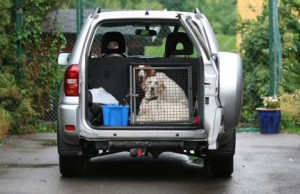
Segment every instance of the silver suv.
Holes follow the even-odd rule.
[[[82,174],[84,170],[84,164],[91,158],[125,151],[133,157],[143,157],[149,155],[157,159],[162,152],[172,152],[204,158],[204,166],[210,174],[218,176],[230,176],[233,171],[233,162],[235,150],[236,128],[239,121],[243,90],[242,73],[242,65],[240,57],[233,53],[221,52],[212,29],[206,17],[196,9],[194,12],[164,11],[110,11],[106,12],[96,9],[86,20],[77,40],[72,53],[59,53],[58,58],[59,65],[67,65],[64,76],[58,110],[58,124],[57,135],[60,171],[63,176],[73,176]]]

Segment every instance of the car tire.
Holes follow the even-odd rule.
[[[84,168],[84,163],[82,157],[78,156],[59,156],[59,164],[60,172],[63,177],[70,177],[79,176],[83,174]]]

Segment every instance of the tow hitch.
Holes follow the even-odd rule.
[[[130,152],[130,156],[133,157],[138,157],[147,156],[148,155],[146,151],[141,148],[133,148],[135,149],[131,149]]]

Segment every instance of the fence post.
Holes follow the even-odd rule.
[[[82,0],[77,0],[76,11],[76,31],[77,37],[83,24],[83,11]]]
[[[16,31],[18,32],[20,30],[23,23],[23,4],[22,0],[17,0],[15,1],[16,7]],[[19,62],[21,61],[22,51],[23,53],[22,49],[22,46],[20,42],[21,41],[17,41],[17,49],[16,53],[17,57],[17,61]]]
[[[278,22],[278,9],[277,5],[278,5],[277,0],[269,0],[269,24],[268,28],[269,38],[269,57],[270,79],[270,95],[272,96],[277,95],[277,93],[280,81],[282,74],[282,52],[280,36]]]

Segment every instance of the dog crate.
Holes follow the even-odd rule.
[[[189,124],[193,124],[193,105],[192,98],[193,94],[192,89],[192,65],[188,64],[152,64],[150,66],[139,64],[130,65],[130,124],[138,125],[141,124],[167,124],[174,123],[183,124],[181,123]]]

